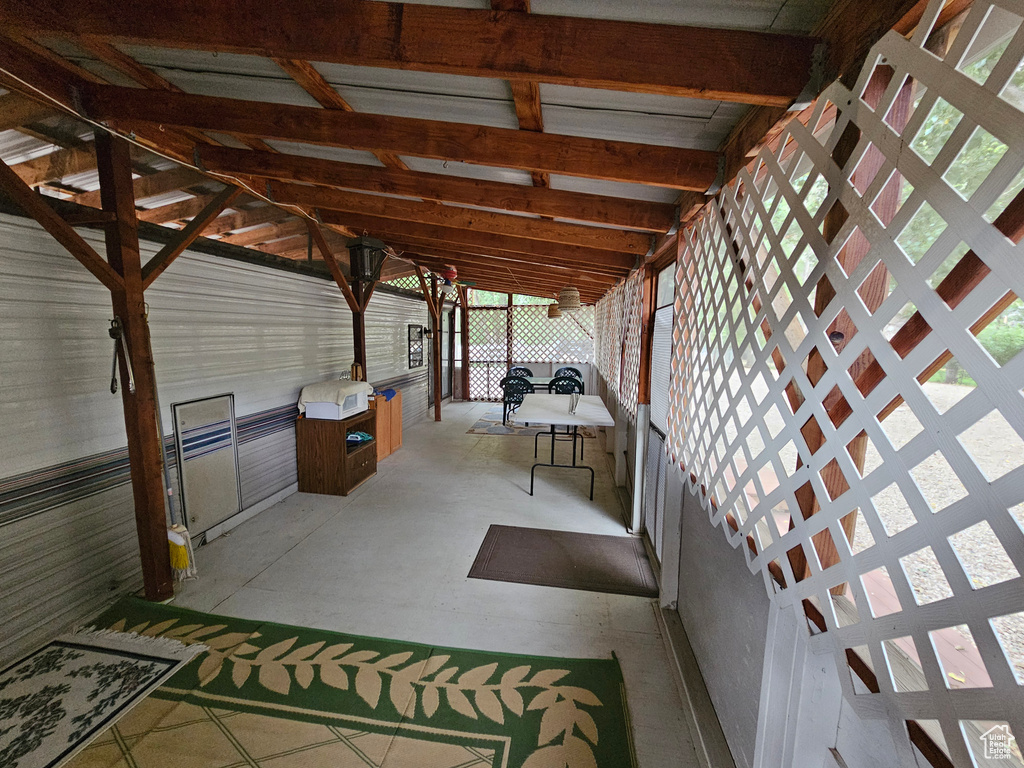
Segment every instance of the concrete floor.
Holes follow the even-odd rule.
[[[442,423],[423,422],[405,430],[403,448],[378,466],[378,474],[346,498],[297,493],[197,551],[200,579],[182,584],[176,602],[181,606],[251,619],[261,619],[344,632],[467,648],[541,655],[608,658],[614,651],[623,667],[640,768],[698,766],[683,707],[671,675],[651,599],[465,578],[487,529],[493,523],[605,534],[626,535],[601,436],[586,443],[586,461],[598,470],[593,503],[587,498],[589,473],[567,470],[539,470],[535,497],[528,496],[534,441],[520,436],[467,435],[466,431],[490,406],[484,402],[445,405]],[[568,458],[568,443],[557,446]]]

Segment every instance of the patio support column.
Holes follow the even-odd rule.
[[[143,290],[143,273],[140,254],[128,141],[103,131],[96,131],[95,140],[103,210],[114,214],[114,220],[106,225],[106,246],[108,263],[123,280],[123,291],[112,291],[113,313],[120,321],[130,360],[119,354],[122,397],[137,528],[146,598],[153,601],[162,601],[173,597],[161,463],[161,436],[157,426],[155,372]],[[134,392],[128,384],[134,378]]]

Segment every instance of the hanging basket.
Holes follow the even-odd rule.
[[[557,309],[561,312],[574,312],[581,309],[580,296],[578,289],[574,287],[566,287],[561,290],[558,297]]]
[[[548,310],[547,317],[550,319],[556,319],[561,318],[562,314],[557,303],[553,303],[548,305]]]

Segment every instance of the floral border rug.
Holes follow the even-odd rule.
[[[538,434],[550,434],[550,425],[535,425],[527,426],[513,421],[508,424],[502,424],[502,414],[503,406],[499,404],[489,409],[467,432],[467,434],[509,435],[534,436]],[[590,426],[579,426],[578,431],[584,438],[597,438],[596,428]],[[565,429],[560,430],[563,434]]]
[[[126,598],[99,619],[100,626],[206,645],[207,649],[74,759],[75,768],[254,766],[258,768],[372,766],[383,768],[582,768],[635,766],[622,678],[617,660],[560,659],[452,649],[218,616]]]
[[[95,736],[123,716],[180,667],[204,649],[201,645],[189,647],[181,643],[109,632],[86,631],[58,638],[0,672],[0,766],[7,768],[49,768],[62,764],[90,743]]]

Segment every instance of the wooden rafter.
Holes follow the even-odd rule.
[[[274,139],[366,150],[382,149],[417,156],[661,186],[706,191],[718,174],[718,155],[713,152],[515,130],[288,105],[82,83],[84,112],[94,119],[109,120],[127,129],[153,131],[155,125],[186,127]]]
[[[91,147],[89,149],[79,148],[59,149],[49,154],[11,166],[11,170],[15,172],[27,185],[32,186],[76,174],[95,170],[97,166],[95,155]]]
[[[304,60],[275,58],[274,61],[299,85],[308,93],[323,107],[327,109],[336,109],[350,112],[354,110],[342,96],[335,90],[312,64]],[[384,166],[388,168],[407,170],[408,166],[395,154],[379,150],[372,151]]]
[[[264,205],[256,208],[241,210],[228,214],[223,215],[214,220],[204,231],[204,236],[216,235],[261,224],[273,223],[283,221],[291,217],[292,213],[271,205]]]
[[[145,176],[141,176],[133,180],[134,195],[136,201],[182,189],[200,182],[209,181],[209,179],[191,168],[179,166],[170,169]],[[72,197],[71,201],[85,206],[100,207],[100,190],[96,190],[79,194]]]
[[[276,202],[461,229],[488,232],[515,237],[576,245],[622,253],[645,254],[650,246],[649,235],[607,228],[549,221],[530,217],[491,212],[430,202],[424,202],[274,181],[268,185],[269,196]]]
[[[35,122],[55,114],[55,110],[45,105],[16,93],[7,93],[0,97],[0,131],[16,128]]]
[[[229,204],[242,193],[238,187],[226,187],[200,212],[186,225],[177,238],[163,247],[142,269],[143,289],[148,288],[202,232]]]
[[[667,232],[675,222],[675,206],[553,189],[542,189],[516,184],[430,173],[387,169],[296,155],[262,153],[222,147],[203,146],[197,148],[198,163],[206,170],[231,175],[258,176],[417,198],[438,202],[446,202],[485,207],[654,232]]]
[[[510,79],[509,84],[520,130],[543,132],[544,127],[539,85],[536,81],[525,79]],[[530,13],[530,0],[491,0],[490,5],[492,9],[499,11]],[[534,187],[546,188],[550,186],[549,174],[534,171],[531,175]]]
[[[390,236],[401,237],[414,237],[435,242],[457,244],[474,247],[485,253],[487,249],[575,263],[582,267],[592,264],[629,268],[635,264],[635,257],[601,250],[475,231],[410,222],[322,210],[319,215],[325,223],[344,226],[355,231],[365,231],[385,240]]]
[[[272,241],[277,239],[307,232],[308,228],[305,219],[293,218],[280,223],[271,223],[233,235],[227,235],[220,238],[218,242],[224,242],[244,247]]]
[[[557,265],[544,265],[497,259],[454,252],[443,244],[409,244],[393,241],[389,243],[400,253],[413,253],[434,258],[460,268],[472,269],[476,272],[499,272],[505,274],[513,272],[525,275],[544,275],[559,279],[570,279],[576,276],[582,276],[585,282],[604,285],[612,285],[627,274],[597,273],[577,266]]]
[[[0,10],[4,25],[29,33],[75,38],[85,34],[111,42],[128,42],[166,47],[227,51],[292,60],[317,61],[509,79],[524,79],[578,86],[781,106],[787,106],[805,88],[811,68],[815,38],[757,32],[468,9],[359,0],[341,0],[326,6],[313,0],[296,0],[285,5],[259,0],[204,7],[201,21],[189,0],[168,0],[157,5],[113,6],[103,0],[3,0]]]

